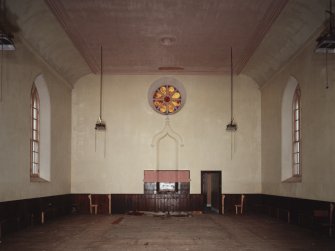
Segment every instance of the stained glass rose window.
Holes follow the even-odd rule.
[[[150,89],[148,99],[149,97],[149,102],[153,109],[159,113],[164,115],[168,115],[173,114],[180,110],[184,104],[185,100],[185,92],[182,85],[177,80],[169,78],[164,78],[157,81],[152,85]]]
[[[153,96],[153,101],[155,109],[161,113],[166,114],[170,114],[176,112],[181,106],[181,94],[176,87],[175,87],[171,85],[163,85],[165,86],[160,86],[155,92]]]

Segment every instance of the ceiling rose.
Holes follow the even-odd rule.
[[[160,43],[165,46],[170,46],[176,42],[176,38],[172,36],[163,36],[162,38],[161,36]]]

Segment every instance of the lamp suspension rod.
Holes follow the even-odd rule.
[[[325,68],[326,72],[326,89],[330,88],[329,87],[329,83],[328,70],[328,50],[326,47],[326,53],[325,57],[326,61],[325,64],[326,62],[326,70]]]
[[[0,70],[0,102],[2,102],[3,92],[3,73],[4,75],[3,70],[3,64],[4,50],[4,46],[2,42],[1,47],[1,55]]]
[[[334,26],[333,21],[334,21],[333,18],[332,4],[332,0],[330,0],[330,31],[332,34],[333,26]]]
[[[231,123],[233,120],[233,50],[231,46],[231,59],[230,57],[231,61],[230,59],[231,63]]]
[[[329,32],[331,33],[333,32],[334,24],[334,14],[332,8],[332,0],[329,0],[329,10],[325,10],[327,11],[325,12],[329,14]]]
[[[102,46],[101,44],[100,57],[100,112],[99,116],[100,114],[100,119],[102,119],[102,88],[103,72],[103,62],[102,53],[103,51]]]

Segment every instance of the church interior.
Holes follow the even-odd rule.
[[[302,250],[330,250],[335,247],[334,231],[335,181],[335,28],[333,0],[72,0],[0,0],[0,249],[11,250]]]

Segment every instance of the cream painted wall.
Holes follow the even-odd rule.
[[[104,153],[104,133],[98,132],[95,146],[95,133],[94,126],[99,114],[99,76],[89,75],[80,79],[75,85],[72,95],[72,158],[71,193],[143,193],[143,180],[144,170],[157,168],[157,146],[151,146],[154,136],[165,128],[165,116],[159,114],[152,110],[147,101],[147,93],[151,84],[162,76],[154,75],[142,75],[104,76],[103,97],[103,118],[107,124],[105,157]],[[260,109],[261,105],[260,92],[255,82],[246,76],[240,75],[235,82],[235,119],[238,124],[238,131],[233,135],[224,129],[230,120],[230,78],[221,76],[177,75],[172,77],[182,82],[187,92],[187,102],[181,111],[169,117],[171,128],[180,135],[184,143],[183,147],[178,146],[178,169],[191,170],[191,193],[200,193],[200,170],[222,170],[222,193],[261,193],[261,157],[260,134],[261,124]],[[233,140],[233,154],[230,147]]]
[[[25,45],[21,43],[18,37],[16,39],[16,51],[12,52],[4,52],[3,67],[3,99],[0,103],[0,201],[5,201],[70,193],[70,189],[71,127],[71,90],[63,80],[43,62]],[[30,140],[31,136],[30,107],[30,94],[32,85],[35,79],[39,74],[43,74],[45,80],[48,86],[51,102],[51,182],[30,182]]]
[[[267,194],[321,200],[335,201],[335,184],[334,180],[335,174],[335,157],[334,153],[335,143],[335,97],[334,86],[335,75],[334,73],[335,59],[334,55],[329,55],[329,71],[330,89],[325,89],[326,78],[325,71],[325,54],[314,54],[315,41],[313,38],[295,58],[262,89],[262,192]],[[285,183],[281,182],[281,108],[282,96],[286,85],[290,78],[290,76],[294,77],[298,82],[301,88],[302,97],[301,100],[302,112],[301,116],[302,122],[301,128],[302,140],[302,183]]]

